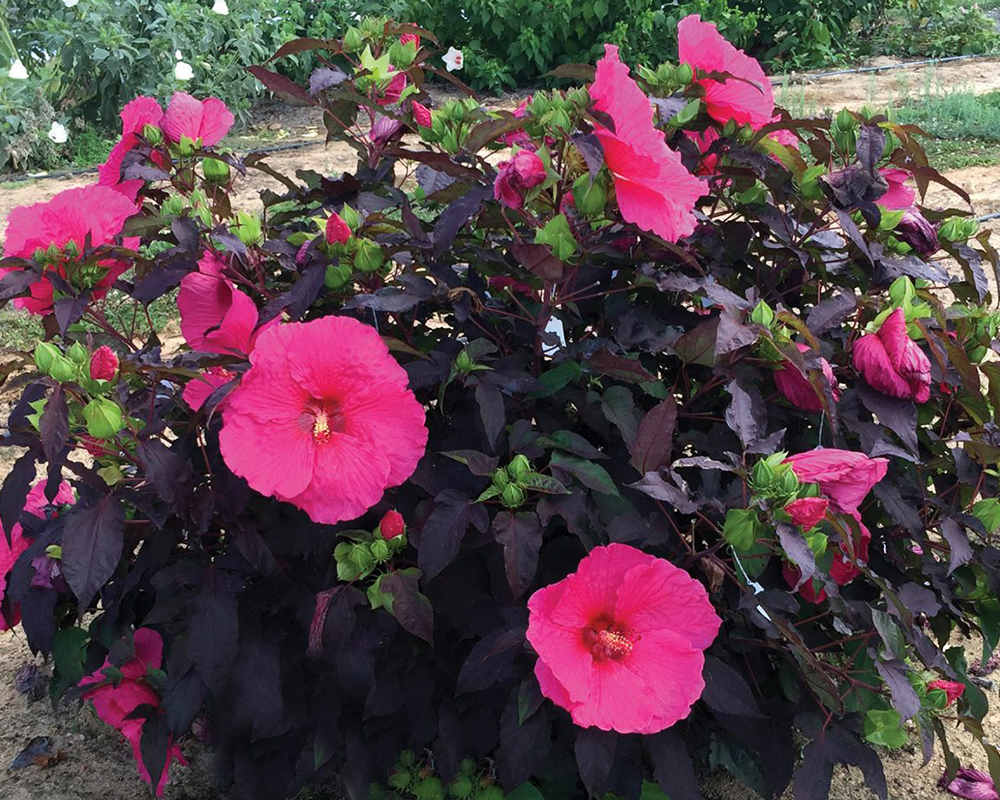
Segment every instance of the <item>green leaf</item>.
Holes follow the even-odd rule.
[[[987,532],[991,534],[996,532],[1000,527],[1000,499],[994,498],[987,498],[977,502],[973,508],[973,515],[977,517],[983,524]]]
[[[581,367],[576,361],[568,360],[542,374],[538,379],[543,388],[529,395],[534,399],[552,396],[581,375],[583,371]]]
[[[615,483],[604,468],[590,461],[560,452],[553,452],[550,461],[550,466],[566,471],[575,477],[585,486],[597,492],[610,495],[619,496],[619,492]]]
[[[529,782],[527,782],[518,787],[506,796],[506,800],[546,800],[539,789]]]
[[[74,627],[62,629],[56,632],[52,645],[52,654],[54,662],[54,670],[53,679],[49,687],[50,696],[54,701],[59,699],[66,690],[77,685],[84,676],[83,665],[86,645],[90,638],[88,632],[80,628]]]
[[[749,551],[762,531],[762,526],[759,521],[757,509],[730,509],[727,513],[723,528],[723,534],[726,541],[737,550],[741,552]]]
[[[518,482],[523,488],[550,494],[570,494],[570,492],[561,482],[550,476],[539,473],[532,472],[519,478]]]
[[[864,722],[864,736],[871,743],[884,746],[891,749],[897,749],[906,744],[908,736],[905,730],[900,727],[901,721],[899,712],[894,709],[884,710],[873,710],[867,712]]]
[[[577,243],[571,232],[565,215],[559,214],[551,219],[544,227],[536,232],[535,243],[548,244],[557,258],[564,261],[570,258],[577,250]]]

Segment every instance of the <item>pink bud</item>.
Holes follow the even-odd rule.
[[[345,244],[353,233],[345,221],[335,212],[327,219],[325,234],[327,243],[331,244],[336,243]]]
[[[417,125],[424,127],[432,127],[432,118],[430,110],[423,105],[413,100],[412,107],[413,118]]]
[[[938,679],[928,683],[928,689],[939,689],[945,692],[947,696],[947,705],[951,705],[954,702],[963,694],[965,686],[961,683],[942,679]]]
[[[520,150],[509,160],[500,162],[498,175],[495,181],[494,190],[495,199],[511,208],[517,209],[522,208],[524,192],[544,182],[547,174],[544,164],[537,154],[529,150]]]
[[[398,511],[393,509],[386,512],[380,523],[380,529],[382,537],[388,541],[404,534],[406,525],[402,516]]]
[[[784,510],[791,516],[793,523],[808,531],[817,525],[825,517],[829,504],[829,500],[821,497],[808,497],[798,499],[785,506]]]
[[[96,349],[91,357],[90,368],[90,377],[95,380],[111,380],[117,371],[119,366],[119,360],[116,354],[108,346],[104,345]]]

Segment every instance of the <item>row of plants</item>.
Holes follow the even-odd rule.
[[[19,394],[0,442],[19,454],[0,491],[0,611],[4,626],[21,625],[32,649],[54,658],[53,698],[80,697],[132,746],[140,775],[160,794],[193,736],[214,750],[218,781],[241,797],[278,800],[315,781],[337,780],[349,796],[572,798],[699,798],[698,776],[722,768],[767,798],[794,784],[796,800],[826,798],[836,763],[858,766],[877,797],[888,795],[879,753],[917,736],[927,762],[940,745],[952,779],[960,767],[946,743],[956,725],[978,737],[994,770],[1000,755],[981,729],[988,698],[971,678],[961,633],[981,632],[986,664],[1000,639],[1000,367],[1000,319],[986,274],[1000,274],[998,250],[967,212],[921,204],[931,181],[969,197],[928,163],[917,128],[872,113],[797,120],[778,107],[762,67],[694,14],[678,22],[678,63],[631,70],[611,43],[596,63],[569,66],[580,86],[536,93],[514,112],[488,110],[473,94],[436,104],[424,89],[445,48],[425,29],[368,18],[337,40],[292,40],[252,73],[277,96],[322,110],[329,136],[358,152],[357,169],[339,176],[276,172],[261,154],[237,155],[219,147],[235,120],[223,100],[176,92],[164,109],[153,96],[131,99],[98,183],[11,212],[0,263],[0,297],[42,318],[46,339],[2,367]],[[185,347],[165,354],[148,307],[175,291]],[[262,214],[233,208],[233,189],[251,169],[266,172],[284,188],[262,192]],[[320,63],[302,86],[274,69],[281,59],[310,51]]]

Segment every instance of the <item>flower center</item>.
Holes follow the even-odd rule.
[[[309,403],[304,412],[304,417],[303,421],[306,427],[311,429],[312,436],[317,443],[326,443],[334,435],[342,429],[342,422],[335,403],[328,401],[315,400]]]
[[[609,624],[599,624],[585,629],[584,636],[585,641],[596,661],[604,661],[608,660],[619,661],[624,659],[631,654],[635,644],[641,637],[635,635],[626,630],[615,627]]]

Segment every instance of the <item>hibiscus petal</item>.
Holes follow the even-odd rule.
[[[311,481],[301,493],[282,495],[284,499],[302,509],[316,522],[330,524],[359,517],[381,500],[391,464],[384,454],[362,441],[343,435],[334,435],[331,440],[316,447],[316,461]]]
[[[263,428],[247,417],[232,412],[232,403],[227,403],[224,409],[224,424],[220,433],[220,447],[224,460],[234,473],[244,478],[260,493],[287,498],[297,496],[306,489],[313,478],[314,448],[311,432],[303,429],[298,421],[272,422]]]

